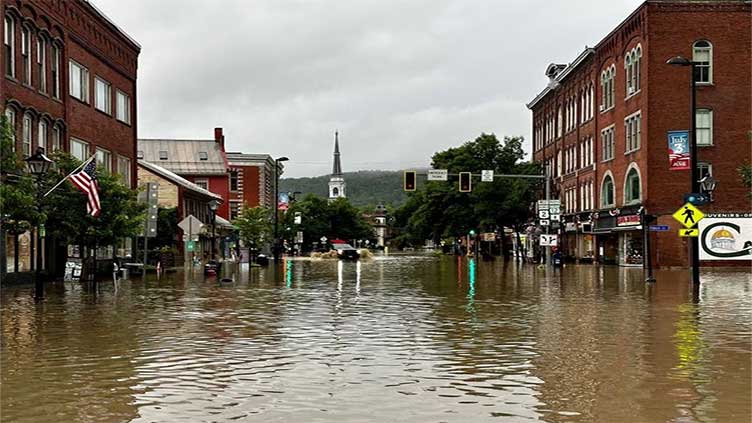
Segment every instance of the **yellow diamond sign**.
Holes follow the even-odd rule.
[[[683,237],[698,237],[699,235],[699,229],[693,228],[691,229],[680,229],[679,231],[679,235]]]
[[[674,219],[675,219],[680,223],[687,228],[691,228],[695,226],[705,215],[698,209],[695,206],[688,202],[673,214]]]

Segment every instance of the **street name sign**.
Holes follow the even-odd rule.
[[[558,241],[557,236],[556,234],[541,234],[540,237],[540,245],[543,246],[556,246],[558,245]]]
[[[430,181],[447,181],[448,179],[448,170],[446,169],[429,169],[427,175],[427,180]]]
[[[649,231],[658,232],[670,231],[669,230],[669,226],[667,225],[650,225],[649,227]]]
[[[482,170],[481,175],[481,181],[484,182],[493,182],[494,176],[494,171],[492,170]]]
[[[678,234],[682,237],[698,237],[699,235],[699,229],[693,228],[691,229],[680,229]]]
[[[705,215],[700,210],[690,203],[686,203],[680,208],[672,215],[678,222],[687,228],[691,228],[695,226],[699,221],[703,219]]]

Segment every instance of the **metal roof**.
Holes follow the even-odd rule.
[[[158,165],[142,160],[138,160],[137,163],[146,169],[169,181],[196,193],[222,201],[223,201],[222,197],[203,188]]]
[[[571,63],[564,68],[564,69],[557,73],[553,80],[532,100],[526,105],[528,109],[532,109],[535,105],[557,86],[559,82],[563,81],[569,74],[581,64],[583,63],[586,58],[595,53],[594,48],[586,47],[582,53]]]
[[[155,164],[177,174],[190,175],[222,175],[227,173],[227,162],[221,145],[214,140],[159,139],[138,139],[138,145],[139,157],[143,153],[142,159]],[[165,159],[160,159],[160,151],[164,155]],[[205,152],[206,160],[200,158]]]

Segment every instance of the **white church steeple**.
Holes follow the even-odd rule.
[[[329,183],[329,200],[333,200],[337,198],[346,198],[346,184],[343,177],[340,156],[338,140],[338,132],[335,132],[335,139],[334,156],[333,169]]]

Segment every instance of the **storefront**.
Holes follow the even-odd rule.
[[[597,238],[598,261],[603,264],[617,264],[623,266],[642,266],[644,253],[643,230],[641,223],[641,217],[637,208],[612,209],[611,211],[596,213],[593,228]]]
[[[616,218],[616,229],[619,233],[619,250],[618,254],[619,264],[623,266],[642,266],[644,250],[643,235],[640,216],[639,214],[633,214],[629,215],[621,215]]]

